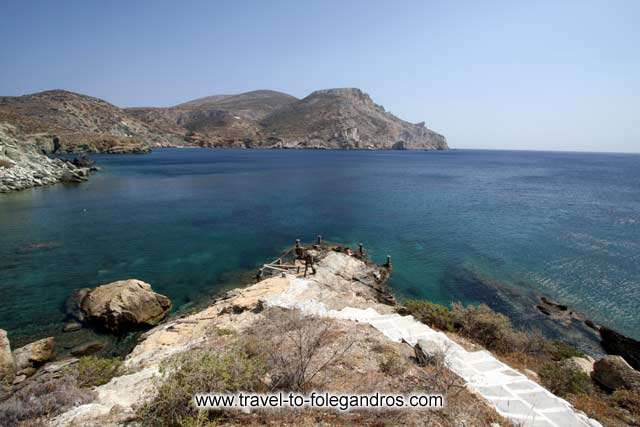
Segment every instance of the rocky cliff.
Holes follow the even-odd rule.
[[[274,142],[281,146],[294,148],[303,147],[353,149],[448,149],[445,137],[427,128],[424,123],[412,124],[398,118],[373,102],[369,95],[356,88],[318,90],[305,98],[276,111],[261,122],[267,141]]]
[[[58,159],[52,159],[42,153],[43,147],[48,145],[49,141],[23,135],[15,126],[5,123],[0,123],[0,193],[21,190],[32,187],[48,185],[60,182],[81,182],[87,179],[91,170],[89,167],[79,167],[69,162]]]

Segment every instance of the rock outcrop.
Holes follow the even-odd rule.
[[[171,302],[168,297],[154,292],[149,284],[135,279],[129,279],[99,286],[93,289],[83,289],[74,295],[68,303],[67,308],[71,315],[79,320],[96,326],[117,334],[125,332],[129,329],[156,325],[167,315],[171,307]]]
[[[640,342],[631,338],[625,336],[611,329],[604,327],[600,327],[600,333],[603,348],[610,354],[622,356],[633,368],[640,370]]]
[[[622,357],[609,355],[595,362],[592,377],[596,381],[606,389],[611,390],[625,389],[635,391],[640,391],[640,372],[632,368]]]
[[[16,376],[19,377],[21,376],[28,377],[34,374],[39,367],[52,360],[55,354],[55,344],[53,336],[33,342],[13,351],[13,357],[15,361],[16,371]]]
[[[0,384],[4,378],[11,377],[15,370],[15,366],[13,356],[11,352],[10,343],[7,334],[5,330],[0,329]]]
[[[575,357],[575,356],[567,359],[562,362],[563,365],[573,371],[583,372],[587,375],[591,375],[594,369],[594,360],[589,357]]]
[[[87,167],[83,167],[58,159],[52,159],[39,152],[37,143],[31,138],[19,132],[15,126],[0,122],[0,193],[22,190],[28,188],[53,184],[60,182],[78,183],[88,180],[91,169]]]

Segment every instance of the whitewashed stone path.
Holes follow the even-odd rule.
[[[402,316],[398,314],[390,314],[382,315],[372,308],[362,309],[347,307],[340,310],[330,310],[321,302],[304,298],[305,291],[313,284],[312,280],[296,278],[291,281],[287,290],[268,299],[265,304],[287,308],[296,308],[307,314],[355,321],[369,324],[394,341],[404,340],[413,345],[419,342],[432,341],[438,344],[445,356],[445,362],[449,368],[467,382],[468,388],[483,397],[503,416],[518,425],[529,427],[601,427],[600,423],[575,410],[568,402],[554,395],[538,384],[497,359],[487,351],[467,351],[445,335],[419,322],[411,316]]]

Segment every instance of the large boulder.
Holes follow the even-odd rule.
[[[53,359],[55,353],[54,350],[55,344],[53,336],[33,342],[13,351],[13,357],[15,361],[16,370],[18,374],[24,373],[28,376],[35,372],[36,368]]]
[[[93,289],[83,289],[73,296],[68,304],[68,308],[78,320],[91,323],[114,333],[122,333],[134,328],[153,326],[160,322],[167,314],[171,307],[171,302],[168,297],[154,292],[149,284],[135,279],[129,279],[99,286]]]
[[[11,352],[10,345],[7,334],[5,330],[0,329],[0,384],[4,378],[12,376],[15,368],[14,361],[13,357]]]
[[[563,366],[573,371],[577,371],[582,372],[589,376],[591,375],[594,369],[594,360],[590,358],[580,357],[575,357],[575,356],[567,359],[562,362]]]
[[[613,391],[613,390],[624,389],[635,391],[640,391],[640,372],[632,368],[622,357],[609,355],[595,362],[592,376],[595,381],[602,385],[605,389]]]
[[[640,342],[631,338],[625,336],[611,329],[604,327],[600,327],[600,333],[603,348],[610,354],[622,356],[630,365],[636,369],[640,369]]]

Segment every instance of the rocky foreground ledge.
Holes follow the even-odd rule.
[[[49,185],[61,182],[74,183],[82,182],[87,180],[91,172],[95,170],[89,162],[77,160],[73,162],[50,158],[40,152],[38,145],[31,141],[26,141],[14,126],[0,123],[0,193],[12,192],[34,187]]]
[[[40,419],[44,424],[70,426],[126,425],[133,422],[143,425],[205,425],[208,420],[230,425],[270,423],[276,425],[332,424],[483,425],[565,426],[600,426],[598,422],[578,411],[569,403],[550,392],[518,370],[498,359],[488,351],[461,338],[435,330],[405,313],[406,309],[397,305],[385,286],[392,265],[379,266],[367,261],[363,252],[354,254],[345,248],[314,245],[310,247],[300,247],[262,268],[256,284],[228,292],[201,311],[164,322],[142,335],[137,345],[126,357],[113,378],[70,400],[61,412]],[[194,392],[215,392],[236,390],[263,392],[281,390],[305,391],[320,390],[338,393],[443,393],[448,407],[434,411],[356,411],[341,413],[305,410],[295,411],[218,412],[198,414],[189,402]],[[84,295],[79,306],[88,311],[94,293],[94,302],[116,288],[122,291],[106,312],[101,312],[100,321],[129,311],[129,305],[139,311],[142,300],[161,305],[158,312],[147,315],[155,322],[163,314],[168,302],[135,280]],[[615,355],[601,361],[575,358],[579,369],[593,370],[614,388],[640,390],[633,373],[638,374]],[[40,365],[40,381],[61,382],[66,368],[80,362],[72,358]],[[141,292],[145,297],[128,298]]]

